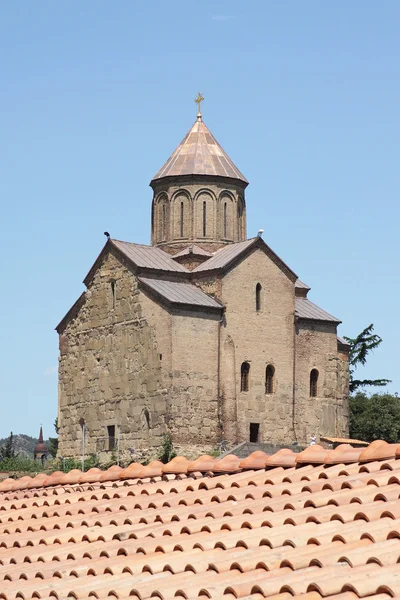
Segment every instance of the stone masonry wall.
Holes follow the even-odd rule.
[[[337,340],[336,325],[328,323],[303,321],[299,321],[297,325],[296,346],[296,391],[295,424],[298,440],[307,443],[312,435],[325,436],[348,437],[348,360],[346,355],[339,354],[337,348]],[[317,390],[317,397],[310,397],[310,373],[313,368],[319,371]]]
[[[228,243],[244,240],[246,236],[246,216],[243,184],[226,181],[214,180],[197,180],[193,178],[187,181],[177,181],[159,182],[155,185],[152,212],[152,245],[158,245],[166,251],[173,254],[186,247],[191,241],[210,251],[214,251]],[[206,207],[205,232],[203,217],[203,203]]]
[[[166,432],[167,387],[169,378],[168,357],[170,353],[170,315],[138,290],[136,277],[110,252],[96,272],[87,292],[87,299],[75,318],[70,321],[60,336],[59,383],[59,411],[60,439],[59,454],[63,456],[81,456],[82,429],[79,422],[82,417],[86,424],[86,454],[103,451],[107,446],[107,425],[115,425],[116,431],[120,428],[121,453],[126,453],[129,449],[159,445],[162,434]],[[166,363],[160,359],[161,355],[167,359]]]
[[[223,412],[224,418],[223,426],[225,439],[232,443],[249,441],[250,423],[259,423],[259,442],[290,443],[293,439],[292,419],[293,357],[294,296],[294,284],[262,250],[257,249],[232,270],[223,277],[221,296],[226,307],[225,320],[222,330],[221,347]],[[275,368],[274,390],[272,394],[265,394],[265,376],[267,364]],[[249,383],[249,391],[241,391],[241,364],[246,361],[250,364]],[[262,286],[260,311],[256,311],[256,287],[259,282]]]
[[[224,275],[204,274],[194,282],[225,305],[224,315],[201,309],[169,308],[140,286],[133,271],[111,252],[103,260],[88,286],[84,302],[60,332],[59,395],[60,455],[80,457],[83,432],[79,421],[84,418],[87,429],[85,454],[106,452],[108,425],[120,431],[120,449],[122,457],[129,457],[130,450],[156,452],[163,434],[170,430],[176,448],[213,448],[223,439],[230,445],[249,440],[250,424],[259,424],[259,443],[289,444],[295,441],[306,445],[311,435],[348,436],[348,356],[337,351],[336,325],[303,321],[294,322],[294,283],[259,247]],[[312,367],[319,370],[318,396],[310,399],[309,378]],[[246,361],[250,366],[248,391],[241,390],[241,366]],[[272,393],[266,393],[265,379],[268,364],[275,368]],[[259,311],[256,306],[256,284],[261,284]],[[296,374],[295,399],[293,395],[294,366]]]
[[[218,331],[220,315],[214,313],[183,309],[173,311],[172,320],[172,366],[171,373],[172,383],[168,409],[169,418],[168,423],[174,443],[179,445],[190,444],[214,446],[218,440],[218,421],[217,417],[218,407],[217,369],[218,363]]]

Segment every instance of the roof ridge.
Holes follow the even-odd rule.
[[[303,464],[329,466],[336,464],[364,464],[372,462],[400,459],[400,443],[395,444],[380,440],[375,440],[369,444],[360,440],[343,439],[337,438],[341,443],[334,449],[325,448],[315,442],[306,447],[299,446],[299,452],[295,452],[289,448],[282,448],[271,455],[259,450],[253,452],[245,458],[241,458],[233,454],[228,454],[219,458],[203,455],[194,460],[190,460],[184,456],[177,456],[165,464],[155,460],[151,464],[154,471],[156,461],[158,476],[169,474],[187,474],[192,472],[223,473],[237,472],[250,469],[257,470],[280,466],[284,468],[292,468]],[[19,479],[5,479],[0,484],[0,492],[13,491],[35,487],[48,487],[52,485],[62,485],[67,478],[68,473],[56,471],[50,474],[38,473],[35,477],[25,476]],[[125,478],[123,471],[133,470],[134,466],[141,471],[134,478],[140,479],[146,476],[146,466],[139,463],[134,462],[124,469],[114,465],[104,471],[98,468],[87,471],[103,477],[97,480],[102,482],[119,480]],[[75,483],[79,483],[86,474],[78,469],[74,469]],[[355,447],[350,444],[368,444],[362,447]],[[321,439],[337,439],[322,436]]]

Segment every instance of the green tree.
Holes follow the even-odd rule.
[[[0,460],[16,458],[18,454],[15,450],[15,442],[13,434],[13,432],[10,432],[10,436],[8,438],[6,442],[0,449]]]
[[[357,368],[366,364],[368,354],[382,343],[382,338],[376,334],[373,335],[374,325],[370,324],[355,338],[343,337],[350,345],[349,364],[350,362],[350,381],[349,388],[350,394],[354,393],[360,388],[371,386],[385,386],[392,381],[387,379],[363,380],[355,379],[354,375]]]
[[[54,422],[54,426],[57,436],[57,437],[49,437],[48,445],[48,449],[52,457],[55,458],[57,455],[58,447],[58,433],[59,429],[58,422],[58,418],[56,418]]]
[[[170,433],[164,434],[159,456],[159,460],[165,464],[167,463],[175,457],[176,457],[176,453],[173,447],[172,437]]]
[[[400,400],[396,395],[376,393],[369,397],[365,393],[357,392],[354,396],[350,397],[350,437],[354,439],[360,439],[369,442],[380,439],[392,443],[396,443],[400,441]]]

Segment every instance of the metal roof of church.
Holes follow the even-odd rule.
[[[194,269],[193,273],[225,268],[238,258],[243,253],[250,248],[257,245],[265,250],[273,261],[291,278],[295,278],[297,281],[297,276],[279,256],[266,244],[262,238],[257,236],[257,237],[248,239],[244,241],[229,244],[218,250],[212,257],[201,264]]]
[[[165,280],[145,278],[139,277],[139,281],[164,298],[170,303],[204,307],[222,309],[222,305],[213,298],[205,293],[198,287],[192,284],[176,282],[166,281]]]
[[[193,272],[207,271],[224,267],[241,254],[242,252],[255,243],[256,238],[251,238],[241,242],[232,243],[223,247],[219,250],[208,260],[196,267]]]
[[[205,124],[199,116],[190,130],[179,145],[159,171],[157,172],[152,181],[167,177],[173,177],[185,175],[199,175],[216,176],[236,179],[248,184],[247,180],[235,165],[211,133]]]
[[[136,244],[112,239],[110,242],[138,267],[155,269],[167,271],[176,271],[189,273],[189,270],[172,259],[171,256],[159,248],[151,246]]]
[[[295,283],[295,287],[298,289],[310,290],[311,288],[306,284],[299,279],[297,279],[297,281]]]
[[[295,312],[296,316],[300,318],[312,320],[327,321],[337,323],[337,324],[342,322],[335,317],[331,315],[316,305],[306,298],[295,298]]]
[[[214,255],[212,253],[205,250],[199,246],[195,244],[191,244],[179,252],[173,255],[174,259],[192,254],[200,256],[204,256],[211,257]]]

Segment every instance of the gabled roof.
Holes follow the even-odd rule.
[[[304,283],[298,279],[295,283],[295,296],[297,297],[306,298],[308,293],[309,292],[311,288]]]
[[[191,244],[179,252],[173,255],[172,258],[175,258],[174,259],[190,255],[212,257],[213,255],[214,254],[203,249],[199,246],[195,244]]]
[[[295,298],[295,313],[298,318],[308,320],[319,321],[332,322],[338,324],[342,322],[335,317],[331,315],[306,298]]]
[[[52,598],[61,600],[179,598],[224,600],[273,598],[277,600],[299,599],[308,600],[387,600],[400,597],[400,445],[377,441],[364,448],[353,448],[344,444],[331,451],[314,444],[297,454],[285,448],[270,456],[258,451],[241,460],[231,454],[219,460],[203,456],[193,462],[180,455],[167,464],[154,461],[146,466],[135,462],[125,469],[115,466],[105,471],[94,468],[85,473],[75,470],[68,473],[40,474],[35,478],[9,479],[0,484],[1,524],[1,574],[0,599]]]
[[[138,280],[148,288],[170,304],[185,305],[197,307],[217,309],[221,310],[223,306],[213,298],[205,293],[198,287],[194,285],[186,283],[166,281],[164,280],[139,277]]]
[[[295,288],[309,291],[311,288],[299,279],[297,279],[297,281],[295,283]]]
[[[216,140],[200,117],[199,117],[185,137],[166,162],[153,178],[151,182],[167,177],[174,177],[186,175],[202,175],[222,177],[239,180],[247,184],[247,180],[231,160]]]
[[[265,251],[266,253],[281,270],[292,279],[296,280],[297,276],[286,264],[264,241],[260,236],[243,241],[230,244],[215,252],[213,256],[194,269],[192,273],[196,273],[224,269],[225,269],[237,260],[240,256],[253,247],[259,247]]]
[[[159,248],[155,246],[142,245],[116,240],[111,240],[112,244],[119,250],[138,267],[167,271],[190,272],[187,268],[175,262],[170,255]]]
[[[175,272],[182,273],[191,273],[187,268],[173,260],[169,254],[157,247],[131,243],[113,239],[109,239],[103,248],[84,280],[85,285],[88,285],[104,255],[108,251],[113,248],[122,254],[133,266],[141,268],[152,269],[159,271]]]
[[[342,338],[338,336],[337,335],[337,340],[339,345],[344,346],[348,348],[350,348],[350,346],[349,342],[348,342]]]
[[[173,272],[177,274],[190,273],[188,269],[171,258],[171,256],[159,248],[152,246],[143,245],[126,242],[113,239],[109,239],[106,243],[86,276],[83,283],[88,286],[101,262],[106,253],[113,249],[127,260],[132,266],[143,269],[169,273]],[[60,333],[69,320],[77,314],[87,297],[86,292],[83,292],[56,327],[56,331]]]

